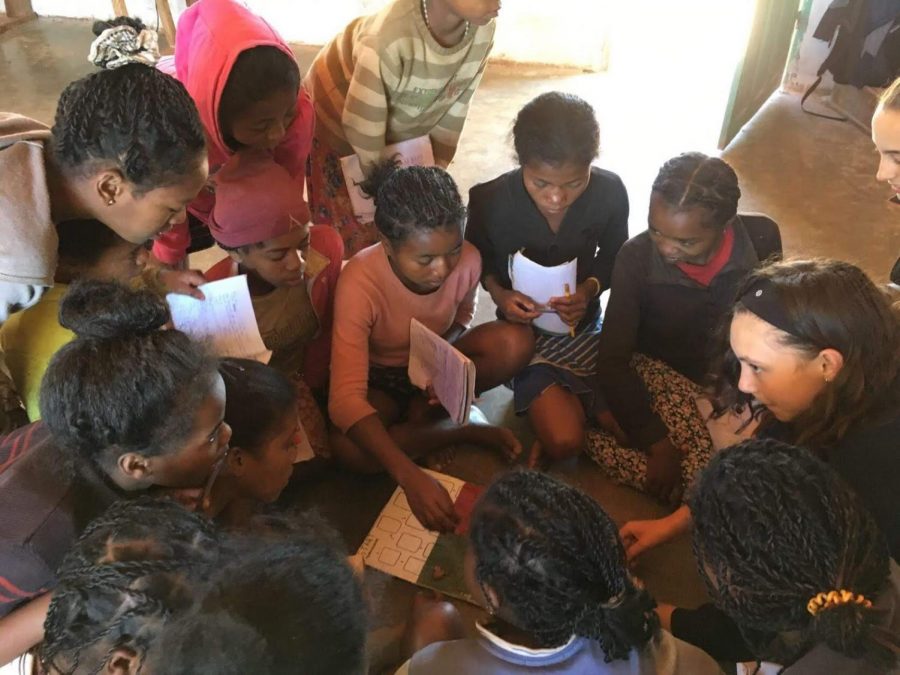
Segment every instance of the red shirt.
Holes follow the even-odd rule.
[[[678,262],[677,266],[682,272],[702,286],[708,286],[725,265],[731,257],[734,241],[734,233],[730,224],[726,229],[719,248],[706,264],[700,265]]]

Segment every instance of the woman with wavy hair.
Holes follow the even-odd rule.
[[[719,365],[713,377],[715,415],[748,411],[759,424],[756,437],[780,439],[806,448],[827,462],[856,491],[885,536],[893,559],[900,557],[900,502],[894,481],[900,468],[897,440],[900,436],[900,317],[887,296],[859,268],[849,263],[831,260],[795,260],[771,264],[749,275],[740,287],[728,325]],[[689,528],[692,512],[685,506],[663,519],[626,523],[621,532],[631,558]],[[689,611],[662,609],[664,626],[670,615],[674,634],[690,641]],[[726,658],[735,652],[717,652],[711,647],[713,655]]]

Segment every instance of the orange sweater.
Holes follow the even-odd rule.
[[[335,303],[332,345],[331,382],[329,401],[329,414],[335,425],[345,432],[360,420],[376,412],[367,399],[369,362],[385,366],[405,367],[408,363],[410,322],[414,317],[440,336],[446,333],[455,322],[467,327],[474,318],[476,293],[481,271],[481,259],[476,247],[465,241],[459,263],[441,287],[433,293],[421,296],[409,290],[394,273],[381,243],[371,246],[358,253],[348,261],[338,280]]]

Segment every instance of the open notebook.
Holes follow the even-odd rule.
[[[340,158],[342,170],[354,213],[359,222],[365,223],[374,221],[374,201],[362,191],[359,185],[365,178],[358,156],[354,154]],[[431,166],[435,164],[431,142],[429,136],[422,136],[417,138],[404,141],[385,147],[381,157],[388,158],[394,157],[399,161],[401,166]]]
[[[415,319],[411,319],[410,330],[410,350],[408,370],[409,379],[416,386],[424,390],[430,383],[435,394],[454,422],[461,424],[467,423],[471,407],[475,394],[475,382],[476,372],[474,363],[467,357],[442,338]]]

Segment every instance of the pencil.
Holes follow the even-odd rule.
[[[564,289],[566,298],[570,298],[571,296],[570,290],[570,286],[567,282],[564,286]],[[569,331],[569,336],[575,338],[575,326],[570,324]]]

